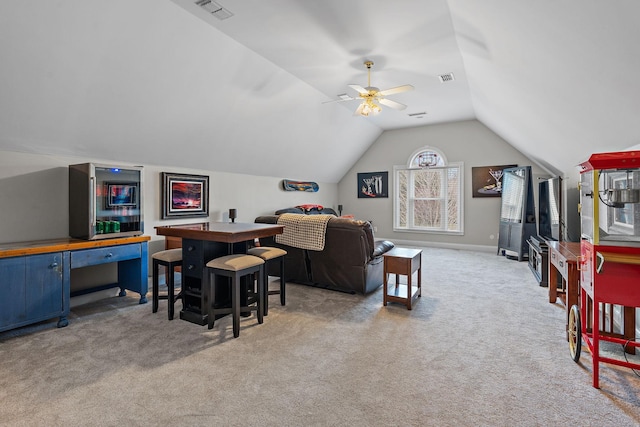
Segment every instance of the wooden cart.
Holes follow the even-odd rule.
[[[606,341],[621,344],[627,353],[629,348],[639,348],[640,344],[631,339],[603,333],[600,326],[601,322],[601,312],[600,308],[607,304],[614,304],[626,307],[640,307],[640,248],[606,247],[595,247],[587,242],[582,242],[582,274],[587,280],[581,280],[581,290],[579,305],[573,305],[569,314],[569,338],[570,352],[575,362],[580,359],[581,341],[584,340],[592,356],[593,368],[593,386],[599,389],[599,363],[603,362],[634,369],[640,369],[640,364],[608,357],[600,356],[600,341]]]

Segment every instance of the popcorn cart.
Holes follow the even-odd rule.
[[[600,356],[600,340],[621,344],[626,352],[633,353],[640,344],[635,341],[635,308],[640,307],[640,151],[630,151],[593,154],[587,162],[581,163],[580,190],[581,240],[581,257],[579,261],[580,277],[580,292],[579,305],[572,306],[569,313],[569,345],[572,358],[578,363],[583,339],[592,356],[593,370],[593,386],[599,389],[599,363],[603,362],[640,370],[640,364]],[[620,306],[624,309],[623,319],[624,333],[615,333],[606,331],[605,313],[607,307],[612,310],[613,305]],[[613,324],[613,315],[608,322]]]

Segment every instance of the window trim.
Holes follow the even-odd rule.
[[[400,171],[424,170],[420,168],[397,165],[393,167],[394,177],[393,219],[393,232],[451,235],[464,235],[464,162],[450,162],[443,166],[433,167],[429,169],[440,169],[445,170],[453,168],[457,168],[459,175],[458,186],[458,208],[459,230],[452,231],[441,229],[434,229],[418,228],[410,226],[404,227],[400,227],[399,223],[400,217],[400,201],[399,197],[400,193],[400,182],[399,175]],[[409,160],[409,165],[419,153],[425,151],[433,151],[439,153],[439,151],[430,147],[424,148],[413,153]],[[408,222],[412,225],[412,217],[411,210],[408,206]],[[445,206],[449,201],[445,198]],[[414,185],[411,179],[409,185]],[[408,200],[409,206],[412,203]],[[446,207],[444,210],[446,215]]]
[[[437,167],[447,166],[449,163],[445,155],[438,149],[434,147],[428,146],[423,146],[412,153],[409,157],[408,161],[406,165],[407,168],[416,168],[418,167],[413,165],[414,162],[419,155],[424,152],[434,152],[439,156],[442,161],[442,166],[434,166]]]

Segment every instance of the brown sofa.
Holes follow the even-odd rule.
[[[367,294],[375,290],[383,284],[383,254],[394,247],[393,242],[382,240],[374,241],[372,228],[370,222],[336,217],[330,219],[327,224],[324,250],[318,251],[301,249],[277,243],[274,237],[260,239],[260,245],[265,246],[273,246],[282,248],[288,252],[285,258],[285,280],[305,284],[353,293]],[[254,222],[272,224],[277,223],[278,214],[257,217]],[[269,266],[269,275],[280,276],[278,262]]]

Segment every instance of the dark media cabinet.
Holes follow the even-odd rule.
[[[549,295],[564,294],[566,286],[563,283],[563,278],[562,274],[556,275],[553,274],[554,271],[552,267],[556,261],[557,256],[553,257],[554,249],[559,245],[563,248],[568,245],[575,245],[575,243],[567,242],[559,242],[553,239],[546,239],[540,236],[531,236],[527,242],[529,247],[528,265],[534,276],[541,287],[549,287]],[[565,263],[560,258],[559,264],[561,268]],[[548,286],[553,282],[556,286]],[[555,302],[555,298],[551,302]]]
[[[529,246],[528,266],[541,287],[548,287],[548,269],[549,271],[548,247],[547,240],[539,236],[530,236],[527,242]]]
[[[561,216],[563,203],[562,192],[562,180],[559,176],[539,181],[538,187],[538,234],[529,236],[527,240],[528,248],[528,265],[540,286],[544,287],[548,287],[550,282],[553,282],[557,285],[551,287],[550,292],[558,287],[562,287],[562,283],[551,277],[550,270],[550,246],[556,245],[558,241],[562,241],[563,231]]]

